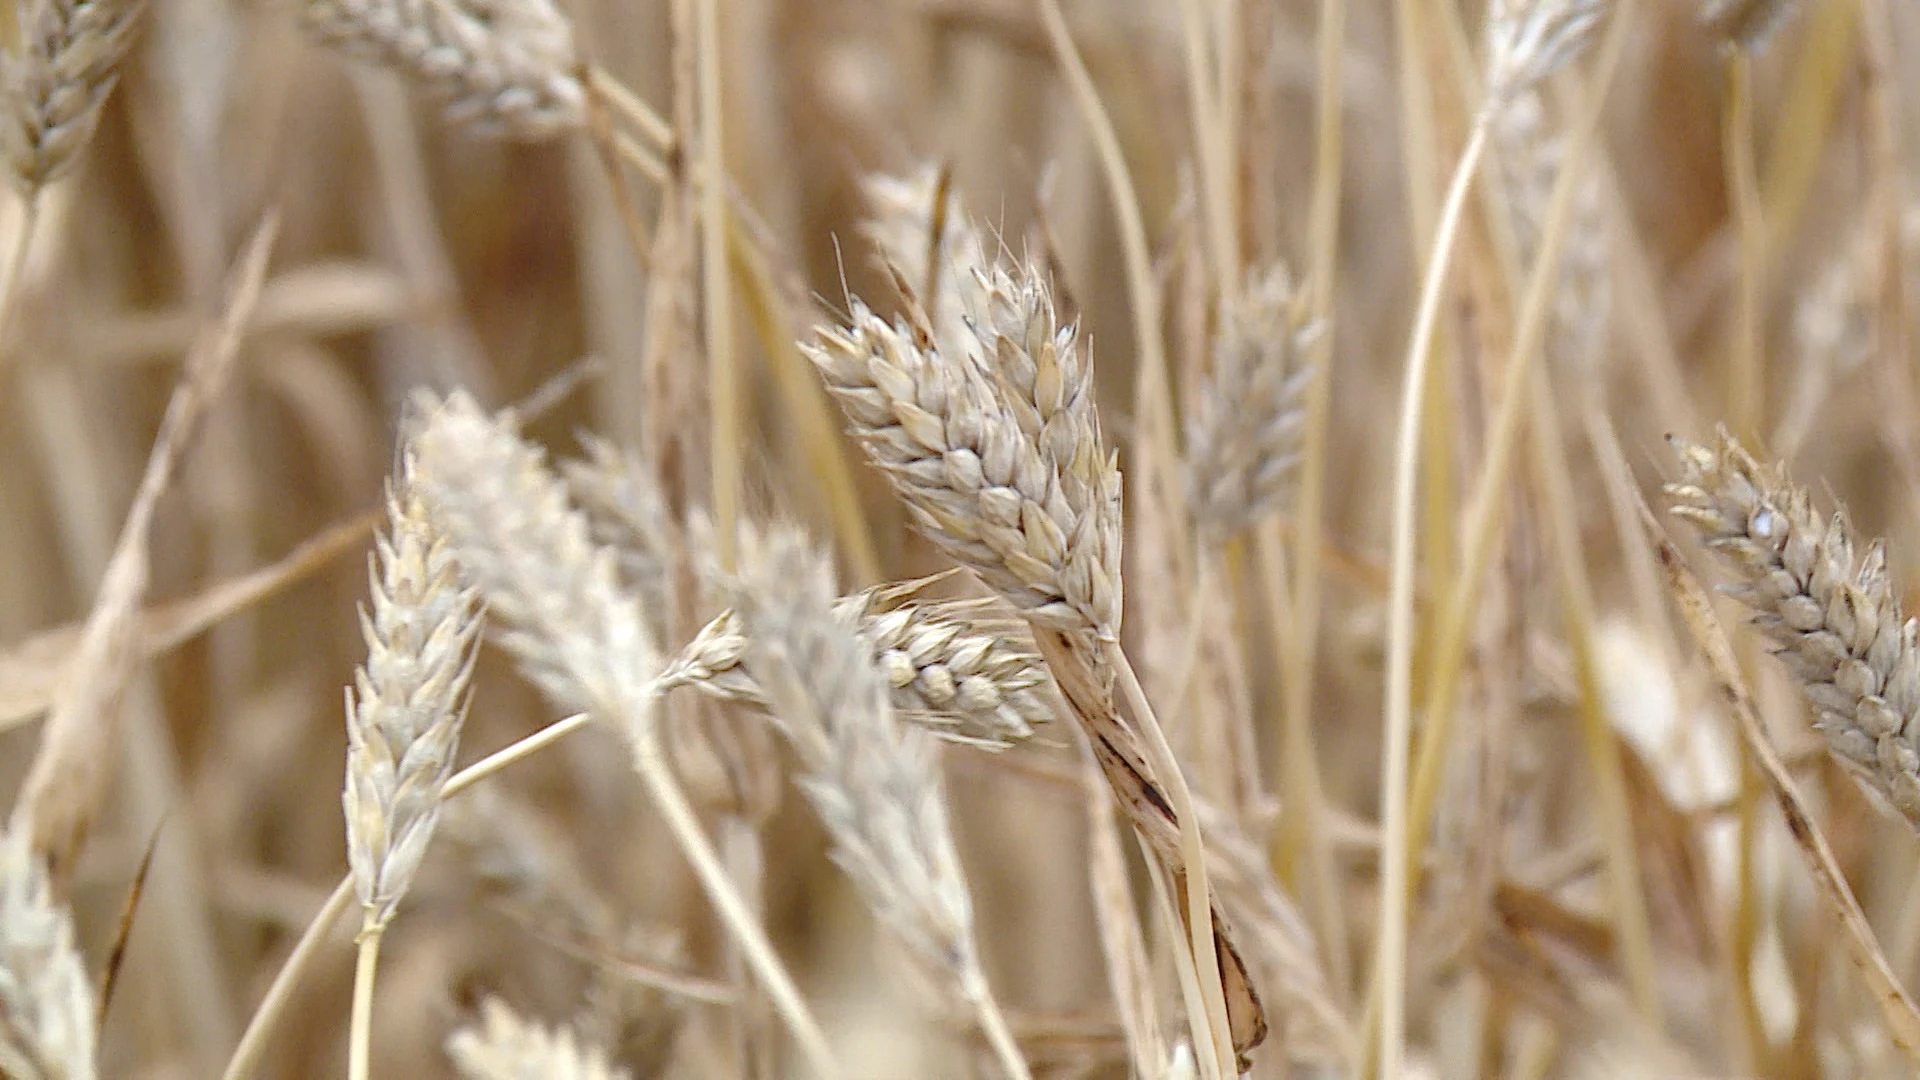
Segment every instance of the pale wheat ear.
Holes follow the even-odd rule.
[[[886,605],[882,590],[868,590],[836,600],[834,613],[865,641],[889,688],[895,714],[945,740],[999,750],[1027,740],[1054,716],[1055,691],[1024,626],[1016,619],[992,616],[977,600]],[[718,615],[666,665],[659,680],[663,692],[685,686],[722,700],[768,708],[769,702],[748,661],[749,643],[745,625],[733,610]]]
[[[422,858],[440,814],[441,790],[452,773],[482,619],[477,592],[463,581],[447,540],[436,531],[412,482],[409,460],[388,493],[389,525],[370,564],[371,602],[360,618],[368,655],[347,693],[348,769],[343,798],[350,861],[368,929],[378,930],[391,919]]]
[[[1670,437],[1685,473],[1681,481],[1667,486],[1675,515],[1686,521],[1739,580],[1725,591],[1756,613],[1752,624],[1765,635],[1815,711],[1814,728],[1825,737],[1829,750],[1863,785],[1920,830],[1920,622],[1906,618],[1888,575],[1884,547],[1878,540],[1856,553],[1860,543],[1844,511],[1824,519],[1814,511],[1807,489],[1793,484],[1782,467],[1761,465],[1723,427],[1709,447]]]
[[[991,994],[975,936],[972,902],[950,829],[936,746],[925,733],[895,724],[887,685],[874,661],[873,649],[836,607],[837,592],[830,563],[795,530],[777,528],[766,534],[742,529],[739,570],[730,583],[732,599],[747,633],[746,660],[757,675],[776,721],[806,772],[800,783],[832,841],[834,857],[891,935],[913,960],[925,984],[954,1007],[973,1010],[1010,1080],[1026,1080],[1031,1075]]]
[[[550,1027],[525,1019],[500,1000],[491,997],[482,1004],[479,1023],[463,1026],[449,1037],[446,1050],[464,1080],[526,1080],[536,1077],[546,1080],[628,1080],[629,1074],[611,1064],[604,1049],[585,1041],[569,1027]]]
[[[543,139],[582,127],[585,116],[585,90],[577,75],[580,65],[571,23],[549,0],[308,0],[301,21],[311,36],[362,61],[396,71],[439,102],[452,122],[471,124],[486,134],[523,139]]]
[[[1285,266],[1280,264],[1252,276],[1224,313],[1213,354],[1213,364],[1196,391],[1186,424],[1186,472],[1189,489],[1188,507],[1197,528],[1216,536],[1238,532],[1279,509],[1298,454],[1304,419],[1302,401],[1312,372],[1303,362],[1320,327],[1296,325],[1294,287]]]
[[[98,124],[100,113],[116,82],[116,70],[132,39],[134,23],[144,6],[143,0],[38,0],[20,6],[21,43],[17,50],[0,48],[0,97],[5,103],[5,118],[0,120],[0,145],[16,187],[30,197],[71,169]]]
[[[9,828],[0,838],[0,1075],[28,1080],[93,1080],[97,1076],[95,1057],[95,1005],[92,985],[75,945],[71,916],[65,907],[54,900],[49,879],[25,831]]]

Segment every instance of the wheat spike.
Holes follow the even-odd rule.
[[[482,625],[476,592],[459,580],[459,569],[444,538],[435,531],[408,475],[412,463],[405,463],[400,484],[390,487],[388,499],[389,532],[378,541],[377,556],[370,561],[371,611],[361,610],[361,625],[369,656],[347,692],[348,755],[343,798],[350,864],[369,927],[382,927],[389,921],[419,865],[440,815],[441,789],[452,772],[460,728],[464,720],[477,639]]]
[[[922,311],[909,301],[915,324],[890,324],[853,299],[851,326],[822,328],[807,349],[848,418],[851,430],[887,475],[924,533],[1036,623],[1117,638],[1121,619],[1120,472],[1101,438],[1087,363],[1071,327],[1057,327],[1048,289],[1031,270],[995,268],[960,283],[968,330],[965,356],[946,356],[936,349]]]
[[[959,285],[988,266],[986,243],[949,189],[950,176],[938,166],[926,165],[904,175],[873,174],[865,178],[861,187],[868,203],[868,217],[860,224],[860,234],[875,246],[882,265],[888,268],[929,314],[935,339],[941,351],[956,356],[965,352],[966,317]]]
[[[542,451],[522,440],[505,419],[487,415],[465,392],[456,392],[442,401],[425,394],[418,399],[418,431],[411,437],[417,459],[415,482],[437,527],[446,535],[458,560],[496,615],[506,624],[501,640],[515,654],[527,676],[561,706],[608,716],[639,715],[652,697],[649,677],[657,659],[654,640],[639,605],[619,580],[617,554],[592,541],[586,516],[570,505],[565,486],[547,469]]]
[[[932,987],[958,989],[957,1001],[970,1001],[986,987],[974,938],[971,903],[948,822],[936,746],[923,732],[895,724],[886,687],[871,650],[836,607],[832,568],[795,530],[777,529],[765,536],[743,529],[740,571],[730,591],[747,636],[747,662],[756,674],[774,716],[807,774],[800,783],[833,842],[833,855],[881,921],[912,956]]]
[[[0,1074],[18,1080],[92,1080],[97,1074],[95,1058],[95,1008],[91,983],[75,946],[71,918],[66,908],[55,903],[48,877],[34,852],[27,832],[10,828],[0,838]]]
[[[1300,407],[1310,372],[1300,366],[1318,327],[1295,327],[1293,286],[1284,266],[1280,265],[1252,276],[1223,318],[1211,368],[1199,387],[1186,423],[1186,464],[1190,511],[1196,524],[1209,533],[1226,534],[1245,528],[1277,509],[1296,456],[1304,418]]]
[[[472,125],[487,134],[540,140],[579,127],[583,121],[585,93],[576,73],[579,61],[569,20],[547,0],[312,0],[304,10],[303,24],[315,38],[362,61],[394,70],[420,86],[442,105],[450,121]]]
[[[866,641],[890,691],[895,714],[945,739],[998,749],[1026,740],[1052,716],[1050,681],[1023,628],[1011,620],[982,619],[973,614],[981,605],[972,601],[909,603],[881,611],[883,590],[865,590],[835,602],[835,613]],[[731,609],[715,617],[662,671],[662,690],[688,685],[713,696],[765,708],[769,702],[747,663],[748,642],[744,624]]]
[[[20,11],[22,42],[17,52],[0,48],[0,91],[5,97],[7,117],[0,141],[16,186],[29,196],[61,177],[71,167],[95,130],[102,109],[116,82],[116,69],[131,43],[134,22],[144,5],[142,0],[36,0]]]
[[[585,1042],[569,1027],[552,1028],[526,1019],[495,997],[482,1003],[480,1023],[464,1026],[450,1036],[446,1049],[460,1075],[468,1080],[627,1080],[628,1073],[611,1065],[603,1049]]]
[[[1492,0],[1487,20],[1487,99],[1490,107],[1499,109],[1516,96],[1572,61],[1588,44],[1607,7],[1607,0]]]
[[[1920,623],[1906,618],[1888,577],[1883,544],[1875,540],[1857,559],[1854,529],[1843,511],[1824,521],[1814,512],[1807,490],[1792,483],[1782,467],[1761,465],[1723,428],[1711,448],[1674,440],[1686,477],[1668,488],[1675,515],[1687,521],[1738,576],[1740,582],[1726,591],[1756,612],[1754,624],[1768,638],[1818,715],[1813,726],[1824,736],[1831,752],[1870,790],[1883,798],[1920,830]]]

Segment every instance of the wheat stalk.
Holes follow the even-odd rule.
[[[569,1027],[552,1028],[527,1020],[496,998],[489,998],[482,1003],[480,1023],[463,1026],[448,1037],[447,1052],[461,1076],[468,1080],[623,1080],[630,1074],[611,1065],[604,1050],[583,1040]]]
[[[795,530],[777,529],[765,536],[743,529],[739,547],[740,567],[730,592],[747,636],[746,653],[781,728],[807,773],[801,784],[833,843],[833,856],[895,939],[905,947],[932,986],[953,988],[960,1001],[973,1006],[1009,1077],[1025,1080],[1030,1074],[991,995],[975,940],[971,901],[948,822],[936,746],[924,732],[895,724],[887,684],[874,662],[873,651],[837,609],[832,567]]]
[[[911,603],[876,611],[886,590],[865,590],[834,602],[835,616],[861,636],[889,688],[895,714],[949,740],[998,750],[1025,740],[1053,717],[1049,678],[1021,625],[975,615],[981,606],[975,601]],[[749,643],[745,625],[731,609],[715,617],[662,671],[660,681],[663,691],[687,685],[717,698],[767,708],[768,701],[748,662]]]
[[[8,828],[0,838],[0,1074],[20,1080],[92,1080],[97,1075],[95,1059],[95,1014],[92,987],[75,944],[70,913],[54,901],[49,877],[33,850],[28,832]]]
[[[1667,488],[1676,515],[1687,521],[1741,581],[1726,591],[1756,613],[1754,625],[1766,636],[1816,712],[1815,726],[1832,753],[1858,780],[1920,831],[1920,662],[1920,621],[1908,619],[1888,576],[1884,546],[1876,540],[1855,557],[1859,541],[1844,511],[1824,521],[1814,512],[1807,489],[1793,484],[1782,466],[1762,466],[1723,428],[1711,447],[1674,440],[1686,477]]]
[[[539,140],[583,125],[586,94],[576,73],[579,61],[569,20],[547,0],[313,0],[303,11],[303,25],[316,39],[363,61],[394,70],[415,82],[442,105],[450,121],[470,124],[489,135]]]

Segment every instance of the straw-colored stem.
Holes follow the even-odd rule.
[[[1159,772],[1179,823],[1182,859],[1185,863],[1189,939],[1205,1013],[1190,1017],[1197,1056],[1203,1047],[1210,1047],[1217,1056],[1219,1075],[1231,1077],[1237,1073],[1220,969],[1214,943],[1214,929],[1204,845],[1198,822],[1198,812],[1178,761],[1125,652],[1117,642],[1105,642],[1105,648],[1133,720],[1142,735],[1150,763]],[[1203,1066],[1203,1076],[1212,1073]]]
[[[733,936],[748,967],[765,988],[773,1004],[787,1024],[816,1080],[834,1080],[845,1075],[838,1065],[825,1036],[750,909],[739,896],[664,757],[656,732],[650,727],[634,740],[636,770],[724,925]]]
[[[980,1027],[1008,1080],[1031,1080],[1031,1071],[994,996],[982,976],[971,980],[978,984],[968,988],[968,996],[972,1001]]]
[[[738,372],[734,355],[726,239],[727,220],[718,13],[718,0],[696,0],[696,35],[698,42],[698,91],[701,131],[699,144],[701,168],[699,176],[702,293],[709,400],[710,495],[721,567],[730,570],[734,564],[741,477],[742,429]]]
[[[605,69],[596,65],[588,68],[587,80],[605,94],[608,104],[632,123],[635,129],[659,151],[670,151],[677,148],[678,142],[671,125],[638,95]]]
[[[368,1080],[370,1073],[370,1036],[373,994],[383,928],[370,924],[363,929],[359,939],[350,1021],[348,1080]]]
[[[1579,696],[1579,719],[1593,775],[1621,966],[1625,970],[1636,1006],[1648,1021],[1658,1020],[1659,1006],[1654,950],[1625,775],[1613,729],[1608,719],[1595,656],[1596,605],[1580,539],[1580,522],[1553,397],[1544,379],[1532,379],[1532,391],[1536,476],[1551,528],[1550,549],[1560,583],[1566,630]]]
[[[1504,371],[1506,375],[1479,477],[1467,502],[1464,559],[1439,616],[1429,667],[1426,722],[1414,775],[1409,821],[1411,837],[1425,835],[1438,795],[1441,762],[1454,719],[1454,705],[1465,663],[1467,629],[1491,563],[1511,470],[1530,399],[1528,384],[1539,362],[1551,314],[1561,255],[1571,228],[1577,186],[1585,160],[1594,145],[1601,110],[1624,49],[1635,3],[1625,0],[1612,13],[1591,85],[1570,133],[1571,143],[1553,190]],[[1409,857],[1412,887],[1418,886],[1419,861]]]
[[[266,1046],[266,1041],[291,999],[292,994],[325,940],[345,915],[356,898],[353,878],[349,875],[342,878],[287,957],[249,1021],[222,1075],[222,1080],[247,1080]]]
[[[245,1080],[257,1064],[267,1040],[291,999],[292,993],[308,970],[322,943],[344,916],[354,898],[354,883],[351,874],[343,877],[288,956],[250,1020],[224,1072],[222,1080]],[[513,763],[590,724],[589,714],[576,714],[552,724],[488,756],[453,775],[442,789],[443,801]]]
[[[1229,193],[1231,178],[1223,175],[1224,155],[1220,87],[1214,76],[1219,71],[1212,46],[1227,47],[1224,40],[1209,43],[1207,21],[1199,0],[1180,0],[1189,103],[1196,144],[1195,158],[1199,168],[1204,195],[1202,208],[1213,278],[1211,295],[1223,297],[1233,290],[1236,277],[1234,243],[1233,209]]]
[[[1727,63],[1727,99],[1724,117],[1723,143],[1729,198],[1733,208],[1739,240],[1739,267],[1731,355],[1728,417],[1738,436],[1746,440],[1758,437],[1765,411],[1761,306],[1766,270],[1765,235],[1752,142],[1753,98],[1751,59],[1744,50],[1735,50]]]
[[[1406,364],[1392,495],[1392,582],[1389,605],[1387,694],[1381,816],[1384,827],[1381,859],[1382,894],[1377,965],[1381,1007],[1379,1074],[1385,1080],[1399,1080],[1404,1070],[1404,977],[1408,906],[1408,866],[1403,854],[1409,847],[1407,781],[1412,718],[1412,684],[1415,553],[1415,490],[1419,463],[1420,425],[1425,404],[1431,345],[1451,252],[1471,182],[1489,137],[1489,118],[1483,113],[1475,122],[1444,201],[1413,326]]]
[[[1334,851],[1311,709],[1312,649],[1297,639],[1308,631],[1297,602],[1289,608],[1284,601],[1289,590],[1283,545],[1271,530],[1262,528],[1256,538],[1266,604],[1275,621],[1287,702],[1283,713],[1278,770],[1283,810],[1279,824],[1281,853],[1289,856],[1290,885],[1304,900],[1319,941],[1330,987],[1341,1000],[1352,990],[1352,975],[1348,954],[1348,920],[1342,897],[1340,870]],[[1305,583],[1295,582],[1292,591],[1298,597],[1305,589]],[[1308,684],[1295,692],[1293,683]]]
[[[1352,976],[1347,958],[1346,911],[1339,901],[1338,872],[1326,832],[1315,827],[1325,803],[1312,734],[1313,688],[1321,609],[1322,529],[1332,387],[1331,369],[1336,331],[1334,299],[1338,273],[1338,233],[1342,188],[1345,0],[1322,0],[1320,8],[1314,173],[1308,224],[1309,248],[1308,304],[1321,329],[1310,346],[1308,365],[1315,372],[1303,402],[1302,461],[1295,498],[1294,568],[1287,631],[1276,639],[1282,683],[1282,759],[1277,770],[1285,812],[1276,833],[1277,865],[1298,884],[1304,874],[1310,917],[1319,936],[1333,991],[1343,997],[1352,991]],[[1285,557],[1267,529],[1259,538],[1270,616],[1279,625]]]
[[[6,264],[6,276],[0,284],[0,333],[11,327],[14,307],[39,219],[42,202],[36,192],[24,199],[22,217],[12,250]]]
[[[1169,501],[1170,520],[1185,521],[1185,495],[1181,479],[1172,392],[1161,328],[1161,303],[1151,266],[1150,249],[1139,202],[1117,135],[1059,8],[1058,0],[1039,0],[1039,13],[1052,50],[1092,136],[1120,228],[1120,242],[1132,314],[1140,374],[1142,414],[1137,418],[1144,426],[1151,453],[1144,455],[1160,470],[1162,490]],[[1190,562],[1184,530],[1174,529],[1167,534],[1174,561],[1182,576]]]

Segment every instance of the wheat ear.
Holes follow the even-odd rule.
[[[906,603],[882,610],[884,589],[855,593],[834,603],[836,615],[865,641],[890,691],[894,713],[946,740],[1000,750],[1028,739],[1053,716],[1051,682],[1022,623],[981,615],[978,601]],[[714,618],[661,672],[662,689],[690,686],[718,698],[766,708],[769,703],[748,661],[749,643],[745,625],[731,609]]]
[[[97,1074],[95,1056],[95,1008],[91,984],[75,945],[70,913],[54,900],[48,876],[25,830],[9,829],[0,838],[0,1075],[27,1080],[92,1080]]]
[[[565,485],[547,468],[543,453],[520,438],[511,417],[489,416],[463,391],[442,400],[422,393],[416,400],[416,482],[433,518],[489,605],[490,615],[507,624],[502,639],[530,679],[555,701],[582,710],[628,739],[638,773],[719,915],[786,1022],[814,1072],[823,1079],[842,1076],[822,1032],[747,904],[734,887],[665,759],[656,721],[658,652],[638,602],[619,580],[616,552],[592,542],[587,516],[569,504]]]
[[[313,37],[358,59],[402,74],[441,103],[450,121],[472,125],[490,135],[539,140],[582,126],[586,96],[577,74],[579,61],[569,20],[547,0],[312,0],[304,10],[302,23]]]
[[[381,938],[423,857],[439,817],[443,789],[452,772],[460,728],[465,716],[476,643],[482,623],[476,591],[463,584],[447,542],[437,534],[411,482],[409,459],[388,494],[389,527],[370,563],[371,610],[362,609],[361,622],[368,655],[346,697],[348,748],[343,803],[350,867],[363,913],[349,1040],[349,1077],[361,1080],[369,1074],[371,1003]]]
[[[957,283],[967,327],[961,355],[940,352],[924,311],[908,296],[908,322],[889,324],[853,299],[851,326],[823,328],[807,350],[846,413],[851,431],[888,476],[922,532],[1024,614],[1050,669],[1136,829],[1169,864],[1189,924],[1189,1020],[1213,1059],[1225,1064],[1265,1038],[1265,1017],[1231,942],[1216,926],[1198,826],[1181,770],[1118,642],[1122,610],[1120,477],[1116,457],[1105,448],[1093,396],[1090,365],[1071,326],[1059,326],[1045,281],[1029,267],[994,265]],[[1133,722],[1124,721],[1113,694],[1117,684]]]
[[[612,1066],[604,1049],[581,1039],[570,1027],[550,1028],[522,1017],[498,999],[489,998],[482,1003],[480,1023],[463,1026],[448,1037],[447,1052],[463,1079],[473,1080],[627,1080],[628,1072]]]
[[[5,127],[0,139],[15,184],[29,199],[71,169],[95,129],[103,107],[116,82],[116,69],[127,51],[143,0],[36,0],[21,11],[21,43],[17,51],[0,48],[0,92],[5,102]]]
[[[1782,466],[1762,466],[1723,428],[1709,447],[1673,440],[1685,472],[1684,481],[1667,486],[1675,515],[1685,519],[1740,580],[1726,591],[1755,612],[1754,625],[1766,636],[1816,712],[1814,724],[1832,752],[1861,782],[1920,831],[1920,621],[1907,618],[1888,576],[1883,543],[1874,541],[1855,557],[1859,542],[1844,511],[1824,520],[1813,510],[1807,489],[1793,484]]]
[[[951,988],[975,1012],[1009,1078],[1027,1080],[1030,1073],[993,998],[980,961],[968,891],[949,825],[936,746],[923,731],[896,726],[889,702],[889,688],[874,662],[873,649],[836,610],[832,568],[796,531],[781,528],[764,537],[743,529],[732,599],[748,632],[747,656],[784,734],[807,772],[802,785],[833,843],[833,856],[892,935],[916,961],[931,986]]]
[[[1224,314],[1213,355],[1213,366],[1196,390],[1185,428],[1189,512],[1202,531],[1224,535],[1247,527],[1277,510],[1297,455],[1304,419],[1301,403],[1312,372],[1301,364],[1319,328],[1297,326],[1294,290],[1285,266],[1280,264],[1251,277]]]

